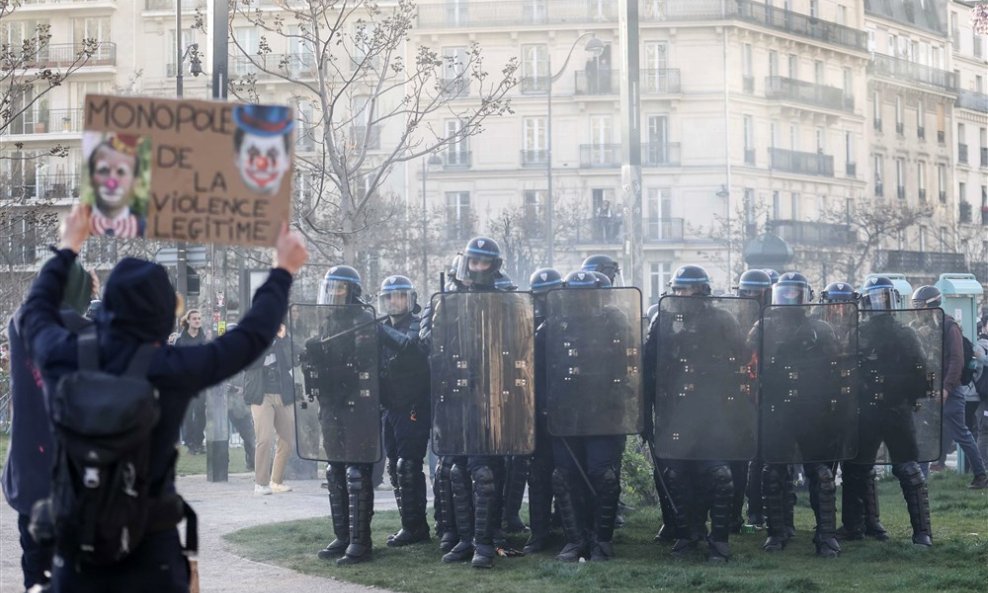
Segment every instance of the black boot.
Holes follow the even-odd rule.
[[[738,462],[731,462],[729,465],[733,487],[732,494],[731,519],[731,532],[737,534],[741,533],[745,522],[743,514],[745,495],[747,489],[748,461],[740,461]]]
[[[400,510],[401,523],[402,527],[388,542],[388,546],[399,547],[417,543],[430,541],[429,530],[425,515],[426,509],[425,478],[422,468],[422,461],[401,458],[397,463],[397,471],[401,494],[398,498],[401,505]]]
[[[442,561],[446,563],[462,562],[471,559],[473,555],[474,512],[473,503],[473,488],[468,470],[465,465],[457,463],[450,469],[450,480],[453,497],[453,504],[458,541],[451,550],[442,557]]]
[[[345,466],[333,464],[327,469],[326,474],[331,510],[331,517],[335,539],[317,554],[320,559],[326,560],[340,557],[344,554],[350,542],[349,515],[349,499],[346,481]]]
[[[785,466],[774,464],[765,464],[762,477],[763,511],[766,518],[766,524],[768,536],[762,547],[766,552],[775,552],[783,550],[789,538],[786,523],[786,513],[785,508],[788,504],[787,495],[784,483],[787,479]]]
[[[804,465],[805,471],[811,490],[815,490],[817,503],[815,511],[817,524],[814,539],[817,555],[826,558],[836,558],[840,552],[840,547],[836,538],[836,487],[834,477],[829,465],[818,463]]]
[[[608,467],[603,471],[590,477],[597,497],[594,506],[594,538],[591,553],[591,561],[607,561],[613,557],[613,548],[612,544],[621,488],[620,483],[620,468]]]
[[[557,508],[559,512],[566,541],[566,545],[555,559],[565,562],[576,562],[587,556],[587,543],[585,535],[584,518],[585,514],[583,502],[582,491],[579,487],[575,487],[569,474],[566,470],[558,468],[553,471],[552,481]]]
[[[876,473],[874,467],[871,467],[864,484],[863,498],[864,506],[864,534],[879,541],[888,541],[890,537],[880,520],[879,505],[877,494]]]
[[[838,540],[855,541],[863,539],[864,535],[864,519],[865,515],[864,500],[865,484],[869,467],[861,464],[843,463],[842,468],[842,501],[841,512],[842,526],[837,531]]]
[[[787,539],[792,539],[796,534],[796,530],[794,524],[794,511],[797,500],[795,478],[791,470],[791,466],[789,466],[789,472],[784,474],[785,478],[783,482],[785,496],[784,497],[785,504],[783,508],[784,512],[785,531]]]
[[[733,528],[735,517],[735,498],[736,490],[733,485],[731,470],[727,465],[717,465],[708,468],[704,475],[704,489],[711,493],[710,514],[710,534],[708,540],[708,561],[718,563],[726,562],[730,556],[730,551],[728,543],[729,535]]]
[[[402,508],[401,491],[398,477],[397,462],[396,458],[387,457],[387,473],[391,484],[397,507],[400,517],[402,514]],[[397,535],[397,533],[388,535],[388,544],[390,545],[391,540]]]
[[[531,465],[528,482],[529,502],[529,514],[531,535],[523,550],[525,554],[537,553],[547,548],[551,522],[552,492],[551,469],[538,464],[536,458]]]
[[[497,491],[493,469],[487,466],[481,466],[473,472],[474,520],[474,533],[473,540],[474,552],[471,564],[474,568],[492,568],[495,554],[494,535],[496,528],[500,521],[501,516],[497,498]]]
[[[531,456],[515,456],[509,458],[503,491],[503,514],[502,528],[505,533],[520,533],[528,530],[520,517],[520,509],[522,504],[531,461]]]
[[[670,543],[675,541],[674,516],[666,491],[666,487],[662,479],[659,467],[653,468],[653,479],[658,496],[662,520],[662,525],[653,539],[657,542],[663,542]]]
[[[697,546],[697,536],[691,526],[692,507],[695,501],[691,501],[691,490],[688,480],[688,476],[683,473],[681,467],[667,467],[664,472],[665,482],[669,492],[671,504],[675,506],[675,511],[670,507],[674,540],[671,555],[675,558],[682,559],[689,555]]]
[[[893,474],[899,479],[904,498],[906,502],[911,524],[913,529],[913,543],[918,546],[927,547],[932,547],[932,530],[927,485],[918,463],[914,462],[893,465]]]
[[[447,553],[456,545],[458,538],[456,527],[455,513],[450,476],[450,458],[442,457],[438,462],[436,469],[436,478],[434,484],[434,504],[437,535],[440,539],[439,549],[443,554]]]
[[[748,467],[747,486],[747,493],[748,505],[747,509],[748,523],[756,528],[760,528],[764,527],[765,520],[763,508],[762,483],[762,477],[764,465],[760,460],[757,459],[750,462]]]
[[[370,561],[372,556],[372,547],[370,523],[373,512],[373,503],[374,499],[372,471],[370,466],[351,465],[347,469],[347,484],[349,499],[350,542],[343,557],[337,560],[337,565],[344,566]]]

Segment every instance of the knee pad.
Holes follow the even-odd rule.
[[[556,467],[552,474],[552,484],[554,492],[558,493],[561,492],[567,492],[570,484],[570,477],[567,471]]]
[[[421,461],[404,458],[399,458],[396,463],[397,475],[404,476],[413,476],[417,473],[421,473],[423,465]]]
[[[716,490],[733,492],[733,478],[730,469],[724,465],[718,465],[710,468],[705,472],[705,477],[709,484]]]
[[[781,483],[788,479],[788,471],[786,467],[775,464],[769,464],[764,466],[763,471],[763,479],[769,480],[769,483]]]
[[[475,490],[479,493],[486,494],[493,494],[494,490],[494,471],[488,466],[481,466],[474,470],[472,477],[474,481]]]
[[[903,485],[907,485],[914,488],[920,486],[925,483],[925,479],[923,475],[920,467],[917,462],[907,462],[893,465],[892,470],[893,474]]]
[[[359,465],[351,465],[346,467],[346,475],[348,481],[360,481],[363,477],[364,473]]]
[[[454,463],[450,469],[450,480],[459,483],[469,483],[470,479],[470,473],[465,465],[458,463]]]

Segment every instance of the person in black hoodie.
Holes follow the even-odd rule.
[[[141,344],[157,344],[148,369],[148,379],[159,391],[160,417],[151,435],[150,482],[151,497],[158,498],[175,495],[174,468],[177,457],[176,442],[186,407],[196,393],[242,370],[265,351],[273,339],[281,319],[285,316],[292,276],[305,263],[308,254],[298,235],[289,231],[285,223],[277,240],[276,267],[257,291],[252,306],[237,328],[218,339],[200,346],[177,348],[163,345],[175,321],[177,299],[163,266],[133,258],[123,258],[115,267],[106,283],[102,309],[97,320],[100,367],[106,372],[122,374]],[[63,325],[58,314],[68,272],[89,234],[91,211],[88,206],[77,205],[65,220],[56,256],[47,262],[34,283],[22,311],[19,328],[32,359],[41,374],[47,392],[52,392],[60,379],[78,368],[77,335]],[[190,574],[176,528],[172,527],[147,534],[141,543],[122,561],[102,569],[78,563],[72,551],[56,548],[52,583],[54,591],[130,591],[182,593],[188,591]]]
[[[36,585],[46,585],[49,581],[53,551],[52,546],[39,544],[30,536],[28,529],[32,507],[36,501],[46,498],[50,495],[54,444],[40,378],[26,351],[18,329],[19,311],[11,320],[8,327],[11,352],[11,388],[13,412],[8,457],[3,466],[2,489],[7,502],[18,514],[18,526],[22,552],[21,563],[25,591]],[[91,297],[93,282],[89,275],[77,261],[68,270],[60,314],[63,323],[72,330],[80,329],[89,323],[81,315],[88,305]]]

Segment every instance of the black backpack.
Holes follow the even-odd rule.
[[[974,350],[972,342],[965,336],[962,335],[963,347],[963,365],[961,375],[961,385],[967,385],[972,382],[979,363],[974,355]]]
[[[56,445],[50,498],[38,502],[33,510],[31,531],[35,539],[54,539],[57,548],[86,564],[105,566],[118,562],[135,550],[149,530],[158,501],[151,497],[149,470],[152,432],[160,416],[158,392],[145,376],[156,346],[144,343],[137,349],[123,375],[114,375],[99,369],[99,351],[95,329],[89,328],[78,336],[78,370],[62,377],[51,397],[50,409]],[[179,499],[170,506],[179,505],[172,527],[180,520],[184,502]]]

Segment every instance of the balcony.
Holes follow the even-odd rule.
[[[467,72],[453,78],[443,78],[438,80],[438,88],[442,95],[447,98],[453,98],[466,97],[470,95],[471,80]]]
[[[684,218],[646,218],[643,222],[644,242],[651,243],[667,241],[683,241],[684,237]]]
[[[301,53],[287,54],[267,53],[269,54],[247,56],[241,55],[229,56],[229,69],[231,78],[239,78],[253,74],[257,80],[284,80],[315,79],[317,75],[317,62],[313,53]],[[174,76],[174,64],[168,64],[168,76]]]
[[[882,124],[882,120],[880,119],[873,119],[873,129],[879,132],[881,132],[883,127]]]
[[[669,143],[654,142],[650,143],[643,143],[641,149],[641,166],[646,167],[680,166],[681,161],[681,147],[680,143]]]
[[[968,145],[963,143],[958,143],[958,162],[964,164],[968,164]]]
[[[145,0],[145,11],[167,11],[174,14],[176,6],[176,0]],[[197,8],[205,10],[206,6],[206,0],[181,0],[181,4],[183,12],[194,12]]]
[[[887,270],[893,270],[904,273],[914,273],[939,274],[946,271],[963,271],[967,269],[964,254],[958,253],[911,251],[881,251],[877,253],[874,269]]]
[[[36,199],[51,200],[69,199],[78,198],[79,194],[79,188],[80,176],[76,174],[54,174],[50,175],[35,175],[29,178],[15,179],[9,185],[11,198],[18,200],[32,200]]]
[[[899,83],[918,83],[939,91],[956,92],[957,82],[955,73],[926,66],[894,57],[876,53],[872,55],[872,60],[869,66],[870,71],[876,75],[894,79]]]
[[[544,149],[532,149],[528,150],[521,150],[520,153],[522,167],[545,167],[548,163],[548,151]]]
[[[29,111],[14,117],[7,129],[5,134],[22,135],[67,134],[82,132],[84,114],[82,109],[62,109],[60,110],[45,110],[34,112]]]
[[[681,93],[681,74],[680,69],[656,69],[650,70],[644,69],[640,71],[641,94],[677,94]]]
[[[596,72],[588,71],[581,71],[574,73],[575,81],[575,95],[600,96],[615,95],[620,93],[619,74],[616,70],[601,70]]]
[[[519,89],[522,94],[542,94],[547,92],[549,84],[549,78],[546,76],[522,76],[519,80]]]
[[[575,230],[575,243],[580,245],[597,244],[606,244],[619,245],[624,241],[621,231],[623,221],[620,216],[602,217],[595,216],[579,220]]]
[[[350,131],[350,138],[351,142],[358,151],[362,149],[371,150],[377,150],[381,148],[381,127],[375,126],[369,130],[367,126],[353,126]]]
[[[793,244],[828,246],[846,245],[856,241],[856,233],[847,225],[790,220],[772,220],[770,224],[774,233],[786,241]]]
[[[756,151],[754,148],[750,148],[746,147],[744,150],[744,163],[747,165],[756,166]]]
[[[856,177],[856,163],[852,163],[848,162],[845,166],[845,172],[846,176],[852,178]]]
[[[834,177],[834,163],[833,156],[824,154],[820,152],[810,153],[774,148],[769,148],[770,168],[792,173],[830,177]]]
[[[443,168],[447,170],[456,170],[469,169],[472,164],[472,152],[467,150],[449,150],[443,153]]]
[[[946,192],[941,190],[940,192],[939,190],[939,201],[942,203],[946,203]]]
[[[961,90],[955,103],[956,107],[973,110],[982,113],[988,114],[988,94],[965,90]]]
[[[945,144],[945,131],[941,130],[937,130],[937,140],[939,144]]]
[[[853,111],[853,97],[845,97],[843,90],[839,88],[816,84],[785,77],[775,76],[770,76],[765,78],[765,94],[767,98],[790,101],[837,110]]]
[[[470,27],[482,28],[568,24],[617,23],[617,3],[606,0],[579,2],[548,2],[544,0],[517,0],[482,2],[461,1],[442,4],[423,4],[418,6],[418,28],[435,28]]]
[[[580,147],[580,168],[616,168],[621,166],[622,148],[621,144],[582,144]]]
[[[883,184],[879,182],[875,184],[874,189],[874,195],[877,197],[883,197],[884,195],[884,188]]]

